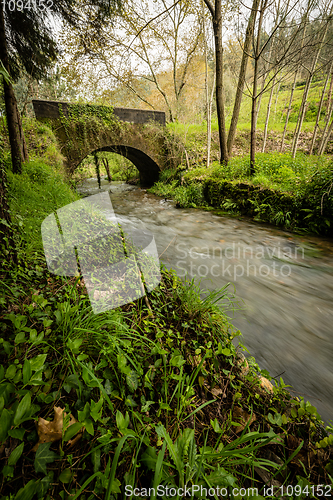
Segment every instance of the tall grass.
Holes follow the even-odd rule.
[[[16,225],[18,236],[21,235],[21,244],[18,250],[26,254],[26,258],[36,253],[40,253],[42,249],[42,241],[40,229],[43,219],[58,208],[79,199],[79,197],[63,180],[62,174],[58,172],[51,166],[36,158],[23,166],[22,174],[14,174],[8,171],[9,195],[9,201],[12,214],[12,218]]]

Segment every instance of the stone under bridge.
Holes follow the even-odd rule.
[[[70,104],[65,102],[38,100],[33,100],[34,111],[37,119],[46,123],[51,126],[59,142],[67,170],[72,174],[84,158],[95,151],[105,151],[119,154],[129,159],[139,169],[141,185],[150,186],[158,180],[160,171],[166,167],[168,162],[164,136],[165,112],[124,108],[114,108],[102,106]],[[112,120],[103,120],[105,116],[112,116]]]

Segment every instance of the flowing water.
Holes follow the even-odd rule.
[[[333,420],[333,241],[295,235],[270,226],[230,217],[223,217],[197,209],[177,209],[171,201],[164,200],[136,187],[114,182],[110,185],[104,180],[101,189],[110,191],[115,214],[140,219],[154,235],[161,261],[169,268],[174,268],[179,276],[196,277],[201,278],[201,288],[217,289],[229,282],[234,284],[237,298],[242,300],[242,308],[234,313],[231,321],[243,334],[242,341],[261,367],[268,370],[273,377],[282,376],[285,383],[292,385],[296,395],[301,395],[315,405],[326,422]],[[84,181],[78,190],[85,196],[99,193],[95,178]]]

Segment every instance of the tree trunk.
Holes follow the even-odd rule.
[[[276,120],[277,108],[278,97],[279,95],[281,84],[281,79],[278,84],[278,88],[277,88],[275,104],[274,115],[274,120]]]
[[[317,114],[315,126],[312,138],[309,154],[312,155],[313,149],[315,143],[317,132],[319,127],[320,117],[323,105],[325,94],[329,79],[333,66],[333,62],[331,62],[327,75],[321,97]]]
[[[328,28],[329,24],[329,20],[327,20],[325,28],[316,53],[312,64],[306,84],[303,95],[302,102],[298,117],[298,121],[296,127],[292,151],[292,156],[294,159],[296,155],[298,142],[302,126],[306,111],[307,100],[310,88],[315,71],[318,60]],[[331,16],[331,11],[329,16]]]
[[[285,138],[290,115],[292,106],[293,97],[296,86],[297,79],[298,73],[298,67],[297,69],[294,78],[294,79],[290,96],[289,104],[288,106],[286,118],[284,128],[281,144],[280,149],[281,154],[283,151]]]
[[[7,122],[11,151],[13,170],[14,173],[21,173],[22,167],[22,162],[28,161],[28,153],[23,132],[22,125],[12,84],[10,81],[4,81],[4,91],[5,103]],[[0,45],[3,49],[2,56],[2,63],[10,76],[10,71],[5,32],[5,24],[3,10],[1,7],[0,12]]]
[[[331,106],[329,110],[328,109],[327,120],[325,126],[320,143],[318,149],[318,154],[321,155],[323,154],[324,149],[326,149],[326,144],[327,146],[328,138],[325,145],[325,142],[326,136],[329,125],[333,111],[333,103],[331,103]]]
[[[215,45],[216,67],[216,102],[219,133],[220,153],[220,163],[226,165],[228,162],[227,139],[226,135],[225,118],[224,86],[223,81],[223,57],[222,34],[222,11],[221,0],[215,0],[215,16],[213,20],[213,25]]]
[[[228,162],[228,158],[227,141],[225,123],[224,97],[223,76],[223,57],[222,34],[222,0],[215,0],[215,7],[210,0],[203,0],[210,11],[212,18],[214,35],[215,47],[216,69],[216,102],[219,133],[220,153],[220,163],[226,165]]]
[[[332,72],[330,85],[328,93],[326,109],[326,114],[325,119],[326,123],[328,121],[329,123],[328,114],[331,106],[332,98],[333,80],[333,72]]]
[[[271,92],[270,93],[269,100],[267,108],[267,112],[266,116],[263,141],[262,151],[264,154],[267,138],[268,125],[270,114],[271,106],[274,92],[275,84],[275,76],[274,76],[272,84]]]
[[[255,60],[253,82],[252,99],[251,122],[250,149],[250,175],[253,176],[255,172],[255,164],[256,142],[256,129],[258,109],[257,101],[258,99],[258,72],[259,68],[260,48],[260,43],[261,31],[263,20],[264,14],[267,4],[267,0],[262,0],[260,10],[260,14],[259,18],[256,44],[255,53]]]
[[[110,172],[108,160],[107,158],[102,158],[103,163],[107,174],[108,181],[109,183],[113,180],[112,179]]]
[[[204,44],[205,71],[205,87],[206,109],[207,131],[207,154],[206,165],[208,169],[210,162],[211,137],[211,112],[209,94],[209,84],[208,61],[207,50],[206,29],[204,7],[203,0],[202,1],[202,22],[203,26]]]
[[[208,105],[209,115],[209,121],[207,118],[207,129],[208,133],[207,142],[207,167],[209,167],[210,163],[211,142],[211,127],[212,109],[212,105],[214,92],[215,86],[216,75],[214,73],[214,76],[212,86],[211,93]]]
[[[101,185],[100,170],[100,164],[98,156],[96,151],[93,153],[95,166],[96,175],[98,183],[99,189],[101,189]]]
[[[333,130],[333,118],[332,121],[328,129],[326,136],[323,135],[322,141],[321,142],[320,149],[318,152],[319,155],[323,155],[326,149],[328,141]],[[328,122],[327,123],[328,125]]]
[[[256,58],[255,61],[253,88],[252,102],[251,119],[251,124],[250,147],[250,176],[254,175],[255,171],[255,164],[256,142],[256,134],[257,112],[257,94],[258,62],[258,58]],[[258,38],[260,36],[258,33]]]
[[[7,197],[7,192],[6,173],[3,158],[3,145],[2,138],[0,135],[0,243],[1,253],[4,257],[5,254],[10,262],[17,263],[17,256],[13,239],[12,234],[11,220],[10,215],[8,202]]]
[[[245,82],[247,66],[255,22],[259,4],[259,0],[253,0],[252,10],[249,18],[245,38],[243,52],[240,70],[232,117],[231,120],[227,143],[228,151],[228,155],[231,156],[232,148],[234,143],[241,104]]]
[[[216,55],[216,102],[219,133],[220,151],[220,163],[226,165],[228,162],[228,157],[226,133],[225,122],[225,109],[224,98],[223,75],[223,59],[222,36],[222,23],[220,18],[214,24],[215,45]]]

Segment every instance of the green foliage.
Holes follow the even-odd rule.
[[[180,185],[181,179],[181,174],[182,170],[178,170],[176,174],[172,175],[170,169],[161,174],[162,179],[167,179],[168,184],[162,180],[155,183],[153,187],[149,189],[149,192],[168,198],[172,198],[176,203],[177,207],[182,208],[205,206],[206,202],[203,193],[203,186],[199,183],[192,183]]]

